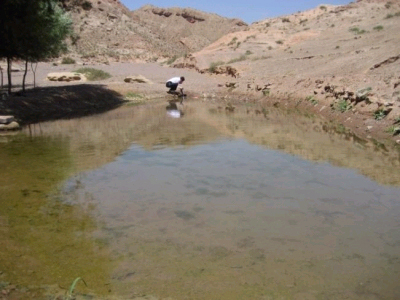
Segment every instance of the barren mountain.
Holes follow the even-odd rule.
[[[319,111],[331,106],[333,111],[343,112],[351,111],[355,114],[364,114],[372,118],[370,126],[374,126],[374,122],[386,117],[395,120],[400,120],[400,1],[361,0],[344,6],[322,5],[314,9],[290,15],[273,18],[254,23],[243,31],[228,34],[201,50],[175,62],[175,67],[183,67],[194,68],[201,72],[228,75],[226,89],[257,96],[271,96],[285,98],[293,98],[307,101]]]
[[[73,21],[74,33],[71,37],[70,49],[72,55],[87,61],[161,61],[190,52],[197,51],[215,41],[226,34],[248,26],[240,20],[224,18],[219,16],[190,9],[173,8],[169,9],[162,9],[152,6],[147,6],[132,12],[117,0],[60,0],[63,6],[70,14]]]
[[[160,47],[163,51],[169,55],[181,55],[200,50],[226,34],[247,28],[247,24],[238,19],[228,19],[215,14],[211,14],[188,8],[183,9],[179,8],[162,9],[151,5],[148,5],[132,12],[132,15],[137,22],[144,27],[158,34],[159,38],[163,43],[156,44],[157,41],[150,39],[148,41],[156,47]]]

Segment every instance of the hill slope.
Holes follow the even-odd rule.
[[[146,6],[136,11],[131,11],[117,0],[60,0],[64,8],[70,13],[74,26],[74,33],[71,37],[71,43],[70,47],[72,55],[87,61],[160,61],[176,56],[180,56],[188,52],[199,50],[208,45],[227,33],[235,31],[248,26],[243,22],[236,19],[230,19],[211,14],[189,9],[174,8],[170,9],[162,9],[152,6]]]
[[[387,116],[393,119],[400,118],[400,1],[361,0],[344,6],[320,6],[312,10],[301,12],[291,15],[268,19],[253,24],[246,30],[229,34],[201,50],[175,63],[175,67],[191,67],[203,72],[235,74],[236,78],[232,78],[229,87],[235,86],[235,91],[257,95],[271,95],[285,97],[293,96],[299,99],[309,99],[319,109],[330,105],[339,111],[346,111],[352,109],[353,113],[372,115],[377,119]]]

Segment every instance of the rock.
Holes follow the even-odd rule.
[[[49,73],[46,78],[50,81],[63,81],[67,82],[76,81],[86,81],[86,78],[84,74],[72,72],[57,72],[53,73]]]
[[[0,124],[0,131],[15,130],[20,128],[20,126],[17,122],[13,121],[8,124]]]
[[[14,116],[0,116],[0,124],[8,124],[14,121]]]
[[[124,79],[124,82],[131,83],[135,82],[140,83],[154,84],[150,80],[145,77],[141,75],[137,75],[135,76],[129,76]]]

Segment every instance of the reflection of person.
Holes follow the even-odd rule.
[[[182,84],[185,80],[186,79],[182,76],[183,77],[174,77],[170,79],[166,82],[166,87],[170,88],[171,89],[167,92],[172,94],[176,93],[176,90],[179,84]]]
[[[171,101],[167,107],[166,106],[167,114],[170,116],[174,118],[179,118],[183,116],[185,114],[180,110],[179,110],[176,104],[176,103]]]

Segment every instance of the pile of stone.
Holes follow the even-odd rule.
[[[15,130],[20,128],[20,125],[16,122],[14,117],[12,116],[0,116],[0,131]]]

